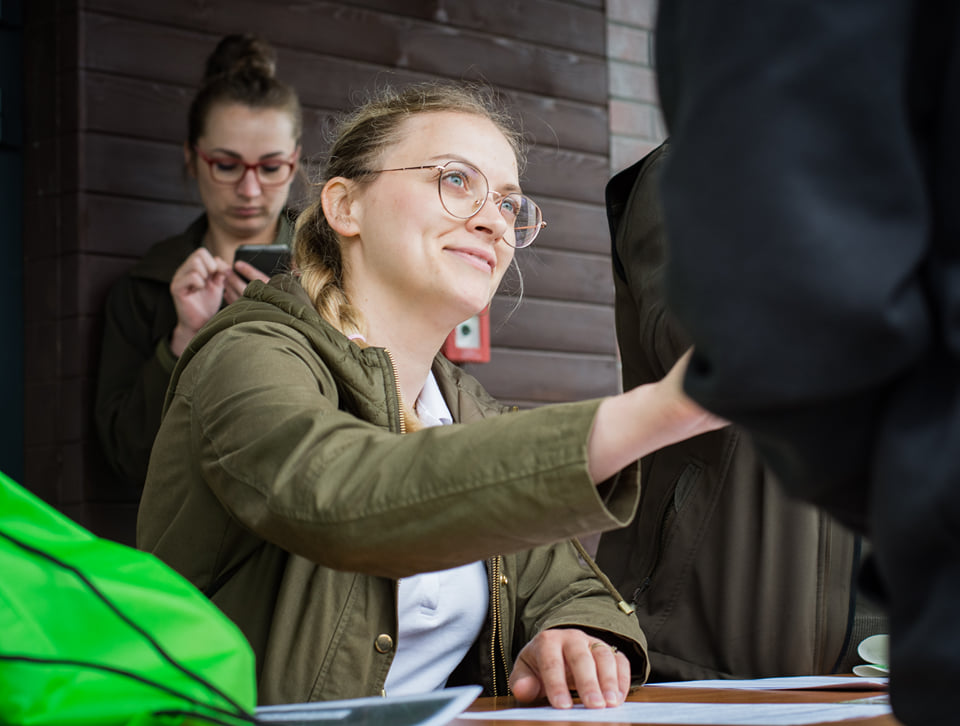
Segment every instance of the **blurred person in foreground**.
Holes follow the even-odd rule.
[[[641,461],[641,498],[637,516],[627,527],[602,534],[596,561],[635,609],[647,639],[651,663],[650,681],[764,677],[849,673],[860,660],[856,648],[865,637],[886,631],[886,618],[856,583],[868,542],[813,505],[788,496],[768,466],[760,458],[747,433],[734,425],[656,450]],[[659,189],[660,173],[670,151],[666,141],[635,164],[612,177],[605,190],[611,233],[617,335],[624,389],[661,379],[690,346],[690,340],[666,307],[662,280],[669,243],[663,225]]]
[[[944,1],[789,0],[732,5],[708,0],[661,2],[656,31],[658,82],[672,147],[663,172],[662,193],[670,245],[667,278],[668,302],[697,347],[685,379],[686,391],[709,409],[746,428],[788,491],[818,505],[871,539],[875,552],[863,576],[884,601],[890,618],[890,693],[895,716],[909,726],[944,726],[958,721],[950,695],[960,673],[960,301],[960,4]]]

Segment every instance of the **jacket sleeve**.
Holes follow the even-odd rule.
[[[107,299],[96,394],[95,413],[97,429],[102,447],[112,468],[125,481],[139,490],[143,487],[152,446],[160,424],[162,407],[166,391],[176,360],[169,348],[166,335],[157,340],[158,312],[149,301],[155,297],[143,294],[143,286],[162,288],[160,284],[122,278],[112,289]],[[159,289],[157,295],[167,294],[165,289]]]
[[[518,556],[515,591],[516,620],[513,642],[513,662],[520,649],[542,631],[553,628],[576,628],[585,630],[620,649],[630,659],[634,684],[645,682],[650,670],[646,639],[635,614],[627,614],[619,609],[618,602],[587,565],[580,560],[577,552],[569,540],[531,550]]]
[[[176,471],[186,450],[171,442],[189,428],[190,445],[202,468],[203,481],[235,520],[267,541],[328,567],[391,577],[443,569],[585,533],[625,525],[635,512],[639,490],[635,479],[598,487],[592,484],[586,466],[586,442],[599,401],[559,405],[462,424],[429,428],[400,436],[368,421],[386,418],[381,403],[353,401],[301,336],[282,323],[235,326],[218,334],[183,370],[160,434],[170,434],[154,464],[158,471]],[[357,375],[384,378],[383,401],[396,400],[393,379],[383,376],[382,350],[363,350],[368,367]]]
[[[916,362],[932,337],[922,264],[930,232],[924,179],[907,112],[910,81],[914,3],[750,2],[732,15],[724,3],[700,0],[665,3],[658,18],[658,80],[672,143],[661,186],[671,246],[667,280],[668,301],[697,346],[685,384],[689,393],[709,409],[746,427],[790,491],[825,507],[850,526],[864,529],[865,493],[859,483],[866,480],[880,409],[892,383]]]
[[[625,390],[663,378],[690,345],[690,340],[666,305],[663,280],[667,246],[659,193],[659,181],[668,146],[664,143],[647,155],[638,166],[611,180],[607,190],[608,215],[616,216],[611,228],[614,255],[614,276],[617,337],[621,355],[623,385]]]

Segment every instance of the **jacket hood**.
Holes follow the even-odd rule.
[[[375,347],[360,348],[319,315],[297,277],[289,273],[275,276],[268,283],[253,281],[248,285],[242,298],[220,311],[197,334],[182,354],[172,375],[164,410],[169,404],[170,397],[183,369],[198,352],[219,333],[238,325],[287,325],[303,335],[328,368],[338,388],[342,408],[353,411],[367,420],[376,421],[391,428],[399,426],[393,420],[399,408],[393,365],[387,349]],[[501,413],[508,409],[487,393],[478,381],[438,353],[432,365],[445,400],[456,420],[467,421],[491,415],[491,411]]]

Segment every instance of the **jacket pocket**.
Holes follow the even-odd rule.
[[[666,561],[665,555],[682,519],[685,507],[697,496],[705,466],[698,461],[690,459],[686,463],[669,488],[660,499],[654,520],[655,536],[652,549],[645,558],[645,566],[642,571],[642,575],[630,595],[632,601],[635,606],[640,605],[645,596],[660,576],[662,564]],[[665,576],[678,574],[667,570]]]

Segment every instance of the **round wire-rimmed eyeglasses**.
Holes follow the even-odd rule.
[[[542,218],[542,213],[538,205],[525,195],[515,192],[504,195],[490,189],[486,176],[476,167],[461,161],[450,161],[445,163],[366,171],[366,174],[413,170],[434,170],[438,172],[438,192],[442,206],[451,215],[460,219],[468,219],[474,216],[482,209],[488,198],[492,196],[499,211],[514,233],[503,236],[506,242],[516,248],[524,248],[532,243],[546,223]]]
[[[290,179],[294,172],[296,151],[290,158],[270,158],[251,164],[239,158],[230,156],[209,156],[195,144],[194,149],[200,158],[209,165],[212,179],[216,182],[223,184],[235,184],[241,181],[250,169],[254,170],[258,183],[263,186],[275,186],[284,184]]]

